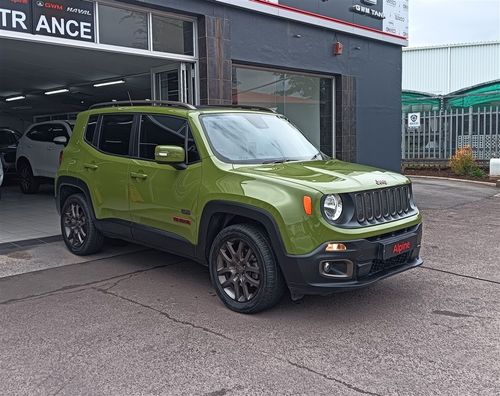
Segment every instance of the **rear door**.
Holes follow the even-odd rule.
[[[101,117],[99,130],[89,143],[95,147],[84,154],[80,164],[82,173],[91,191],[95,211],[97,218],[109,220],[115,224],[117,233],[129,233],[130,210],[128,197],[129,177],[129,167],[132,161],[130,157],[131,151],[131,139],[135,118],[134,114],[106,114]],[[89,123],[89,127],[96,128],[95,122]]]
[[[23,139],[22,142],[18,149],[18,156],[24,156],[29,160],[34,176],[45,176],[49,177],[47,170],[47,158],[48,152],[47,148],[52,139],[52,134],[50,133],[51,125],[48,123],[33,125]]]

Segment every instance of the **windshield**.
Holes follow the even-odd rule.
[[[17,139],[16,138],[15,134],[13,132],[2,130],[0,130],[0,145],[10,145],[15,144]]]
[[[303,136],[301,132],[283,117],[278,115],[253,113],[219,113],[200,116],[201,120],[212,148],[218,158],[226,162],[237,163],[268,163],[305,160],[323,159],[322,154]]]

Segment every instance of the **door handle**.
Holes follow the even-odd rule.
[[[91,170],[96,170],[98,169],[98,165],[88,163],[84,163],[83,166],[85,168]]]
[[[49,147],[48,145],[47,150],[51,151],[55,149],[54,147],[50,146]]]
[[[130,176],[135,179],[139,179],[143,180],[147,178],[148,176],[147,174],[132,172],[130,172]]]

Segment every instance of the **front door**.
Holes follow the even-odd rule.
[[[166,236],[180,237],[194,244],[197,237],[196,232],[198,219],[195,215],[199,189],[201,182],[201,165],[194,141],[190,136],[188,123],[186,119],[164,115],[146,114],[141,116],[139,123],[139,159],[134,159],[130,169],[130,204],[133,222],[146,227],[151,231],[164,231]],[[168,164],[159,164],[154,161],[154,153],[156,145],[175,145],[188,148],[187,169],[179,170]]]

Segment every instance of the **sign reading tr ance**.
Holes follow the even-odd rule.
[[[43,1],[44,0],[0,0],[0,29],[34,34],[86,41],[94,42],[94,8],[93,3],[87,1],[77,0]]]

